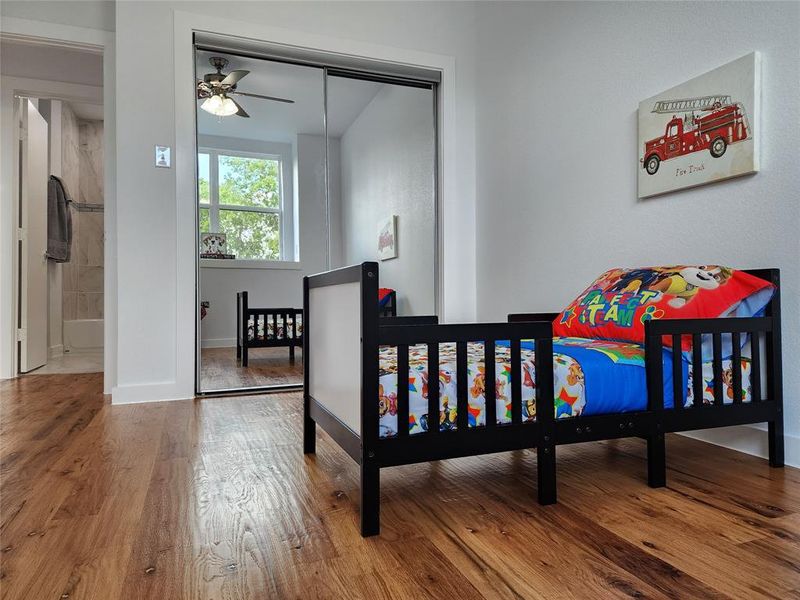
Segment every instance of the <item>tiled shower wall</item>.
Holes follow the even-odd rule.
[[[104,247],[103,234],[104,212],[82,212],[72,207],[73,235],[71,261],[63,265],[63,317],[64,321],[78,319],[103,319],[103,263]],[[67,105],[62,116],[62,168],[63,178],[74,201],[78,203],[104,205],[103,180],[103,153],[102,148],[103,122],[78,120]]]

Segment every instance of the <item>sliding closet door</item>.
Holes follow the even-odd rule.
[[[196,70],[198,83],[197,135],[199,286],[199,391],[209,392],[233,389],[301,385],[303,360],[301,338],[302,283],[304,275],[323,271],[328,268],[325,170],[324,69],[203,48],[196,48]],[[246,302],[237,297],[239,292],[247,292]]]
[[[380,287],[396,289],[397,315],[428,315],[436,313],[437,213],[435,87],[431,84],[410,84],[389,79],[327,70],[326,75],[326,123],[328,143],[328,206],[330,263],[332,268],[368,261],[380,261]]]

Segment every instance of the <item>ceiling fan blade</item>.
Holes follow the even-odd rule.
[[[231,86],[236,84],[240,80],[248,74],[249,74],[249,70],[234,70],[229,73],[220,83],[222,85]]]
[[[263,99],[281,102],[286,103],[294,103],[294,100],[257,94],[242,92],[237,90],[229,92],[231,94],[236,94],[241,95]]]
[[[204,98],[210,96],[212,92],[209,85],[202,81],[198,81],[196,89],[198,99],[199,98]]]
[[[241,117],[249,118],[250,115],[246,112],[240,104],[233,99],[231,98],[229,99],[235,104],[238,109],[236,113],[233,113]]]

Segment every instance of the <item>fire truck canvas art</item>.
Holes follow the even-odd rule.
[[[757,129],[758,125],[760,65],[758,53],[754,52],[641,102],[639,106],[639,150],[638,197],[643,198],[751,173],[758,171]]]

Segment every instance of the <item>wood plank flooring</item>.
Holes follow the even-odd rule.
[[[258,348],[249,350],[249,365],[245,368],[237,363],[235,348],[204,348],[201,354],[201,390],[207,391],[289,384],[303,384],[303,366],[302,349],[296,347],[294,364],[290,362],[288,348]]]
[[[7,599],[113,599],[412,598],[800,598],[800,470],[770,470],[765,461],[678,436],[668,438],[668,488],[654,490],[646,487],[645,444],[638,439],[558,448],[559,504],[543,508],[537,504],[535,454],[527,451],[393,468],[382,472],[382,535],[364,540],[358,534],[358,467],[319,429],[317,456],[305,457],[301,451],[301,394],[253,396],[110,407],[103,398],[101,374],[32,376],[0,383],[2,495],[0,597]]]

